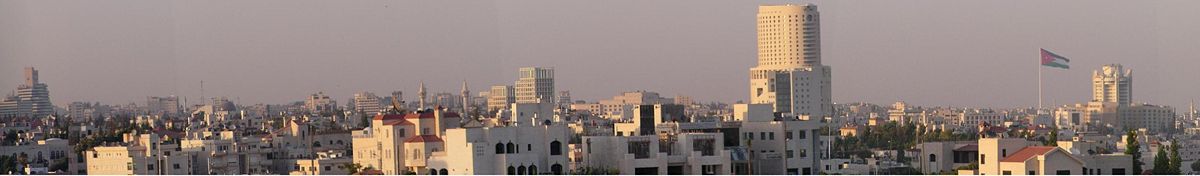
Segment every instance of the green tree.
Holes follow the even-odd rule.
[[[344,167],[348,168],[350,175],[353,175],[358,173],[362,168],[362,167],[360,164],[356,163],[346,163]]]
[[[1198,171],[1200,171],[1200,162],[1194,162],[1190,165],[1193,171],[1193,172]]]
[[[1059,146],[1057,145],[1058,137],[1058,130],[1059,129],[1055,128],[1053,129],[1052,129],[1048,136],[1048,138],[1045,142],[1045,146]]]
[[[1129,130],[1126,135],[1126,147],[1125,154],[1132,156],[1132,169],[1135,174],[1139,174],[1143,172],[1141,158],[1140,145],[1137,140],[1137,136],[1134,130]]]
[[[1168,151],[1168,147],[1160,146],[1158,151],[1155,156],[1153,162],[1153,168],[1152,173],[1156,175],[1166,175],[1170,174],[1169,167],[1169,160],[1167,155]]]
[[[1173,140],[1169,148],[1168,170],[1167,171],[1168,174],[1177,175],[1183,174],[1181,170],[1182,162],[1181,158],[1178,152],[1178,148],[1179,146],[1177,141]]]

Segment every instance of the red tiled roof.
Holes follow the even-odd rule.
[[[1024,162],[1029,159],[1039,155],[1044,155],[1054,150],[1058,147],[1044,146],[1029,146],[1031,147],[1026,147],[1020,150],[1006,158],[1005,158],[999,162]]]
[[[443,142],[443,140],[436,136],[432,135],[421,135],[417,136],[414,136],[409,138],[405,140],[405,143],[424,142]]]
[[[410,122],[406,121],[408,120],[398,119],[400,120],[396,120],[389,122],[384,123],[384,125],[393,125],[393,126],[397,125],[406,126],[410,126],[415,125]]]

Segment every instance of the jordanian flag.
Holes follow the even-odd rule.
[[[1053,53],[1044,49],[1041,49],[1041,64],[1044,66],[1060,68],[1065,69],[1069,69],[1069,64],[1068,66],[1069,61],[1068,59],[1059,55]]]

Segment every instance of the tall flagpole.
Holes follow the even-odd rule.
[[[1038,114],[1041,114],[1041,108],[1043,108],[1043,86],[1042,71],[1043,69],[1040,60],[1037,66],[1038,68],[1038,105],[1036,109],[1038,112]]]

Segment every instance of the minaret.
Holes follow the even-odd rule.
[[[419,109],[423,110],[424,109],[426,108],[426,98],[427,94],[426,92],[426,88],[422,80],[419,85],[420,85],[419,92],[418,90],[419,102]]]
[[[469,110],[471,106],[470,105],[472,104],[471,99],[472,98],[466,81],[464,80],[462,84],[462,89],[461,93],[462,99],[462,113],[465,115]]]

